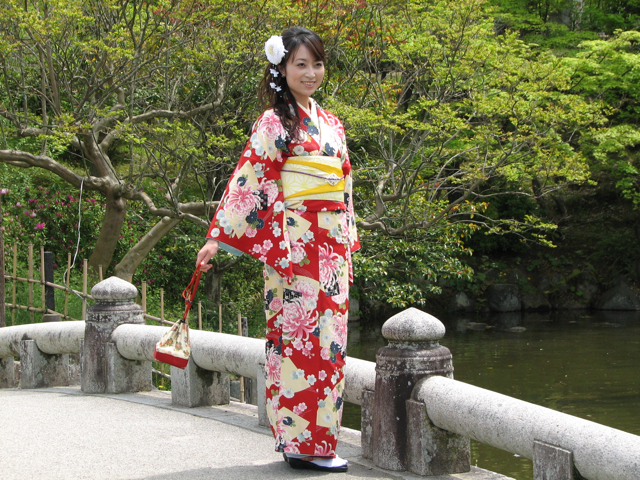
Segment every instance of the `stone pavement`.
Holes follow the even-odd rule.
[[[75,480],[79,479],[114,480],[227,480],[320,478],[324,480],[401,479],[412,480],[426,477],[380,470],[360,455],[359,432],[345,428],[341,431],[338,454],[350,460],[349,472],[332,474],[291,469],[273,449],[274,443],[269,430],[258,425],[256,407],[237,403],[216,407],[185,408],[172,406],[170,393],[157,391],[146,393],[111,395],[83,395],[78,386],[31,390],[0,389],[0,479],[5,480]],[[427,478],[434,480],[506,480],[502,476],[473,467],[471,473]]]

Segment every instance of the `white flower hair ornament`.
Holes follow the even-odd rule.
[[[281,36],[273,35],[265,44],[265,53],[267,58],[272,64],[277,65],[281,62],[287,52],[284,46]]]

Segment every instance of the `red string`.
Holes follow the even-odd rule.
[[[199,284],[202,270],[198,267],[194,273],[190,282],[183,292],[182,295],[185,300],[185,311],[182,320],[186,321],[189,312],[195,298],[196,292]]]

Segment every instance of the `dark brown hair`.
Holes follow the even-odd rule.
[[[270,69],[278,70],[278,66],[285,68],[289,59],[294,58],[296,52],[300,46],[305,45],[314,57],[315,61],[326,62],[326,57],[323,43],[319,36],[306,28],[292,27],[282,32],[282,41],[287,52],[278,65],[269,64],[266,68],[262,79],[259,85],[259,98],[264,108],[272,108],[279,117],[287,133],[289,140],[296,138],[299,129],[300,121],[296,100],[287,85],[286,79],[280,74],[273,76]],[[278,91],[270,86],[272,82],[282,90]],[[290,105],[294,107],[292,112]]]

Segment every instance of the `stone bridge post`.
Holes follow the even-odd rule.
[[[425,405],[411,399],[413,389],[420,379],[426,376],[439,375],[453,378],[452,356],[449,349],[437,343],[445,334],[445,327],[438,319],[415,308],[410,308],[388,319],[382,327],[382,336],[389,341],[389,345],[380,349],[376,357],[376,374],[375,391],[373,395],[372,440],[371,451],[374,463],[381,468],[397,471],[410,471],[422,475],[440,475],[470,471],[469,458],[470,454],[469,439],[441,430],[429,423]]]
[[[145,324],[142,308],[134,302],[138,292],[135,286],[117,277],[110,277],[92,287],[91,293],[96,303],[88,309],[87,314],[82,354],[81,390],[85,393],[119,393],[151,390],[151,362],[127,360],[120,355],[115,344],[111,340],[112,333],[121,324]]]

